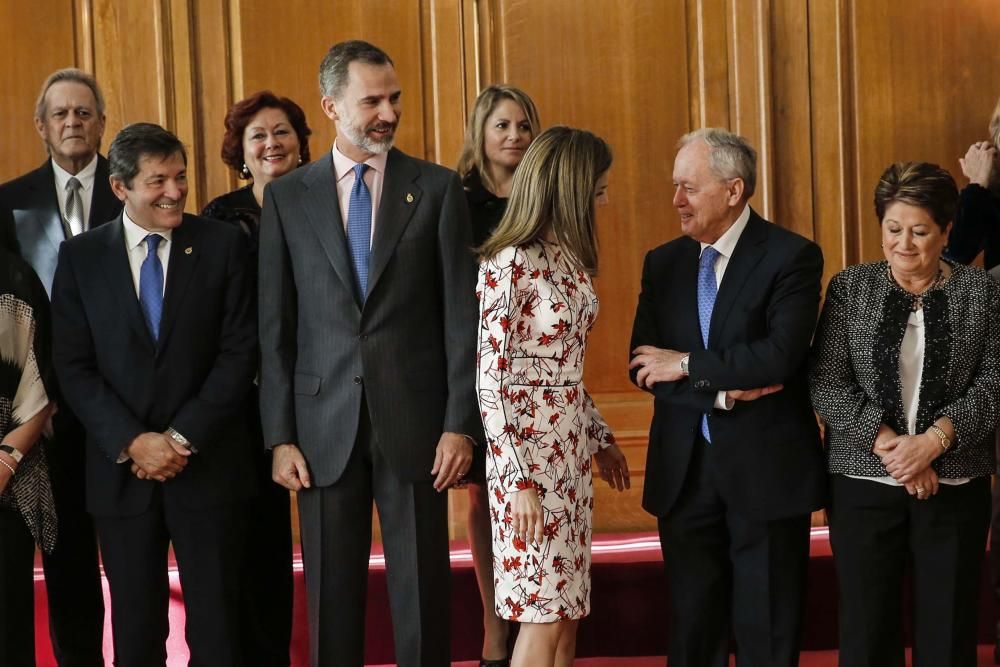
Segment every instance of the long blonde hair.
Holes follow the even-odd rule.
[[[572,256],[582,269],[592,275],[596,274],[598,266],[598,247],[595,220],[595,198],[597,182],[613,163],[611,149],[604,140],[588,131],[564,126],[555,126],[544,131],[532,142],[514,175],[511,193],[505,213],[494,233],[478,250],[480,261],[491,259],[506,247],[523,245],[541,236],[550,226],[561,248]]]
[[[484,144],[485,126],[490,115],[503,100],[508,99],[519,105],[526,116],[530,125],[532,138],[538,135],[540,128],[538,112],[531,98],[522,90],[516,87],[504,84],[495,84],[484,89],[478,96],[468,119],[463,146],[456,170],[464,184],[472,172],[478,175],[484,187],[491,192],[496,193],[496,185],[492,180],[490,170],[486,168],[487,162]]]

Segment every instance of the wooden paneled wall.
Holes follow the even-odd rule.
[[[686,131],[704,125],[728,126],[750,138],[760,152],[759,187],[752,204],[767,218],[818,241],[825,251],[828,277],[846,265],[879,257],[878,230],[870,202],[877,176],[891,160],[931,160],[946,166],[963,183],[957,160],[973,140],[985,137],[986,120],[1000,92],[1000,70],[996,47],[1000,34],[1000,14],[992,0],[547,0],[288,0],[37,0],[0,3],[0,32],[9,54],[0,74],[8,159],[0,165],[0,181],[35,167],[44,157],[31,120],[36,91],[48,71],[71,64],[95,72],[108,98],[107,144],[123,124],[148,119],[172,128],[189,145],[193,185],[191,211],[238,183],[218,157],[224,113],[233,101],[264,87],[297,100],[310,118],[314,156],[329,148],[334,130],[319,108],[317,64],[331,43],[356,36],[382,45],[395,59],[404,91],[399,145],[404,151],[453,166],[461,144],[465,115],[479,88],[503,80],[524,87],[538,103],[544,125],[563,123],[589,128],[608,139],[615,151],[610,206],[600,218],[602,310],[588,357],[587,384],[628,449],[633,468],[641,469],[650,404],[629,385],[624,367],[643,253],[680,233],[672,206],[671,172],[675,141]]]

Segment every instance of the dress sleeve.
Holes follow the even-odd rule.
[[[2,309],[10,319],[12,324],[3,343],[3,357],[20,368],[21,372],[11,405],[11,422],[9,430],[27,422],[49,403],[39,366],[36,350],[37,327],[33,308],[30,304],[10,294],[5,294],[1,297],[4,301]]]
[[[595,454],[615,443],[614,435],[597,408],[589,392],[581,385],[583,389],[583,395],[586,424],[586,430],[588,442],[588,449],[591,454]]]
[[[491,259],[483,262],[480,267],[478,287],[480,310],[478,343],[477,394],[486,438],[488,477],[500,485],[491,491],[502,494],[530,487],[531,483],[524,448],[531,446],[531,438],[522,438],[513,404],[510,372],[516,333],[519,329],[521,303],[524,298],[527,280],[524,255],[515,248],[507,248]]]

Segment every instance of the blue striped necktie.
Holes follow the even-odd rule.
[[[364,304],[367,293],[370,244],[372,219],[372,204],[370,192],[364,180],[364,173],[370,167],[362,162],[353,167],[355,180],[350,194],[347,227],[347,234],[350,252],[354,268],[359,302]]]
[[[148,234],[144,240],[147,246],[147,255],[140,268],[140,286],[139,291],[140,305],[148,328],[154,341],[158,340],[163,304],[163,287],[164,281],[163,268],[157,253],[158,245],[164,238],[157,234]]]
[[[710,324],[717,294],[717,287],[715,271],[715,262],[720,253],[711,246],[707,246],[703,251],[699,261],[699,267],[697,285],[697,296],[699,323],[704,347],[708,348]],[[700,426],[701,433],[706,441],[711,442],[707,419],[707,415],[702,415]]]

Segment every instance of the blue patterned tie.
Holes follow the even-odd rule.
[[[147,245],[147,255],[141,266],[140,273],[140,285],[139,289],[140,305],[149,330],[154,341],[158,339],[163,303],[163,268],[157,253],[158,245],[163,239],[159,234],[148,234],[144,240]]]
[[[354,166],[355,179],[350,195],[347,226],[347,233],[350,252],[354,267],[359,302],[364,304],[367,292],[371,228],[372,204],[370,193],[363,176],[369,165],[361,163]]]
[[[717,287],[715,271],[715,262],[720,253],[711,246],[707,246],[703,251],[700,258],[697,285],[698,315],[704,348],[708,348],[710,324],[717,294]],[[701,433],[706,441],[711,442],[707,419],[707,415],[702,415],[700,427]]]

